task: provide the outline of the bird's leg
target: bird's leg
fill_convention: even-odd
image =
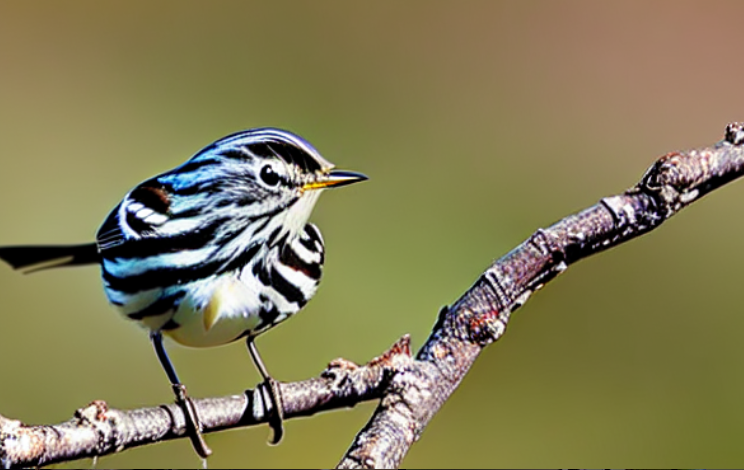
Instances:
[[[176,403],[182,408],[185,417],[187,432],[191,440],[193,446],[198,455],[204,459],[211,455],[212,451],[207,445],[201,432],[201,428],[193,401],[188,397],[185,385],[181,384],[174,368],[163,345],[162,336],[160,332],[151,333],[151,340],[157,356],[171,383],[172,388],[176,398]]]
[[[284,433],[283,424],[283,406],[278,384],[268,373],[259,354],[254,342],[254,338],[249,336],[246,341],[248,350],[255,365],[264,380],[263,384],[269,396],[273,409],[269,417],[269,423],[274,433],[270,443],[274,445],[278,444],[282,439]],[[262,395],[265,400],[265,395]]]

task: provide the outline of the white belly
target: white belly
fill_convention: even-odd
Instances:
[[[191,289],[191,293],[184,298],[172,318],[180,327],[162,332],[181,344],[193,347],[209,347],[228,343],[236,340],[246,333],[255,331],[262,323],[259,313],[263,307],[259,302],[259,295],[254,286],[241,282],[237,276],[222,276],[217,280],[207,280]]]

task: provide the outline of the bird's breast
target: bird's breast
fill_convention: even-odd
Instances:
[[[164,331],[170,337],[183,345],[195,347],[206,347],[229,343],[258,329],[262,325],[261,313],[264,308],[255,285],[243,282],[237,274],[218,276],[210,282],[192,290],[186,298],[181,302],[171,320],[172,328]]]
[[[107,282],[105,287],[110,300],[130,319],[137,321],[152,331],[161,331],[183,345],[195,347],[206,347],[229,343],[247,335],[255,336],[299,312],[315,294],[321,277],[324,258],[324,246],[318,230],[311,224],[307,224],[299,235],[274,246],[267,244],[265,250],[254,251],[248,262],[242,268],[231,271],[217,271],[203,277],[185,276],[186,281],[163,286],[158,277],[151,275],[154,288],[132,292],[121,291]]]

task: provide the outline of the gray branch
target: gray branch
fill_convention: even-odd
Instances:
[[[623,194],[604,198],[597,204],[579,213],[567,217],[546,229],[538,229],[531,237],[497,261],[485,271],[470,289],[450,307],[442,310],[430,336],[413,361],[395,375],[370,421],[357,436],[338,468],[397,468],[411,446],[422,433],[428,423],[456,388],[485,346],[499,339],[504,332],[511,313],[524,304],[533,293],[576,261],[624,242],[652,230],[683,208],[709,192],[741,176],[744,171],[744,124],[734,123],[727,126],[724,140],[709,148],[682,152],[672,152],[660,158],[646,172],[638,184]]]
[[[109,408],[104,401],[96,401],[76,411],[72,419],[57,425],[28,426],[18,421],[0,417],[0,468],[9,468],[37,466],[118,452],[128,448],[184,437],[186,433],[186,424],[182,408],[174,404],[125,411]],[[285,418],[308,416],[322,411],[353,406],[361,402],[381,398],[395,370],[412,361],[409,348],[409,336],[404,336],[384,354],[362,367],[341,358],[331,362],[320,377],[298,382],[279,384]],[[236,395],[193,400],[205,433],[266,423],[271,410],[271,401],[262,387]]]
[[[285,418],[310,415],[327,410],[353,406],[366,400],[381,400],[369,423],[359,432],[338,468],[397,468],[432,418],[457,387],[484,347],[500,338],[504,332],[511,313],[524,304],[533,293],[574,262],[648,232],[689,204],[744,173],[744,125],[735,122],[727,127],[724,140],[708,148],[667,154],[653,164],[637,185],[620,195],[607,197],[588,209],[567,217],[545,229],[539,229],[527,240],[497,261],[481,275],[472,287],[451,306],[442,309],[427,341],[414,359],[410,356],[408,336],[403,338],[384,354],[362,366],[340,359],[332,362],[320,377],[299,382],[280,384]],[[57,425],[31,426],[0,416],[0,466],[7,468],[37,466],[118,452],[128,448],[183,437],[185,433],[185,420],[180,408],[173,404],[127,411],[108,408],[105,402],[97,401],[77,411],[71,420]],[[272,408],[262,388],[232,396],[194,400],[205,433],[265,423]]]

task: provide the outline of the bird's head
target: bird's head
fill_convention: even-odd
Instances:
[[[235,134],[221,139],[200,152],[183,166],[220,161],[219,165],[207,165],[210,181],[204,185],[214,190],[211,197],[211,209],[228,208],[239,218],[259,224],[270,219],[276,227],[281,222],[283,233],[297,234],[304,227],[320,194],[323,189],[339,187],[368,179],[360,173],[338,170],[304,139],[287,131],[271,128],[258,128]]]
[[[127,239],[163,238],[173,240],[182,240],[185,247],[201,244],[200,238],[210,238],[224,255],[231,256],[259,243],[271,244],[296,236],[303,229],[322,190],[365,180],[367,176],[357,173],[338,170],[304,139],[290,132],[273,128],[257,128],[227,136],[206,147],[180,166],[141,184],[130,191],[99,232],[99,245],[102,249],[115,246]]]

